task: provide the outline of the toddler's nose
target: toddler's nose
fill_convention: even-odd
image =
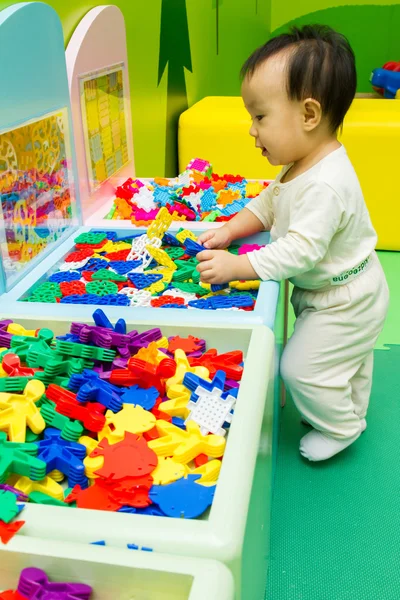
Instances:
[[[257,138],[257,130],[255,126],[254,122],[252,122],[249,132],[250,136]]]

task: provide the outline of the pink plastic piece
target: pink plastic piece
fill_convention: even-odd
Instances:
[[[263,248],[264,247],[257,244],[243,244],[239,249],[238,254],[241,255]]]

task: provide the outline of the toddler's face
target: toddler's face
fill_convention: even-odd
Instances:
[[[249,134],[255,138],[256,145],[272,165],[284,165],[299,160],[304,154],[305,134],[302,126],[304,121],[303,110],[303,103],[290,100],[287,95],[286,86],[287,77],[285,68],[286,56],[279,54],[268,59],[261,65],[257,69],[251,77],[246,77],[242,86],[242,96],[246,107],[252,119],[252,124]]]

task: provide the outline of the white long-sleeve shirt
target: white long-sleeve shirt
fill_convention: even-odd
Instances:
[[[259,250],[248,253],[248,257],[258,276],[263,280],[277,280],[288,279],[296,286],[306,289],[320,289],[330,285],[333,278],[348,270],[355,268],[369,256],[376,246],[377,236],[371,222],[358,179],[345,149],[342,145],[308,170],[287,183],[281,183],[281,179],[291,166],[284,167],[274,182],[245,207],[255,214],[271,234],[271,243]]]

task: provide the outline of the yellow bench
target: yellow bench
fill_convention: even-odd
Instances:
[[[382,250],[400,250],[400,188],[397,177],[400,157],[400,103],[395,100],[378,99],[367,97],[360,97],[355,99],[346,118],[341,139],[358,174],[374,227],[378,234],[378,248]],[[250,119],[240,97],[207,97],[194,105],[181,115],[179,125],[179,166],[181,172],[192,158],[199,157],[209,160],[217,173],[241,174],[248,178],[263,179],[273,179],[280,169],[271,166],[254,146],[254,141],[249,135]]]

